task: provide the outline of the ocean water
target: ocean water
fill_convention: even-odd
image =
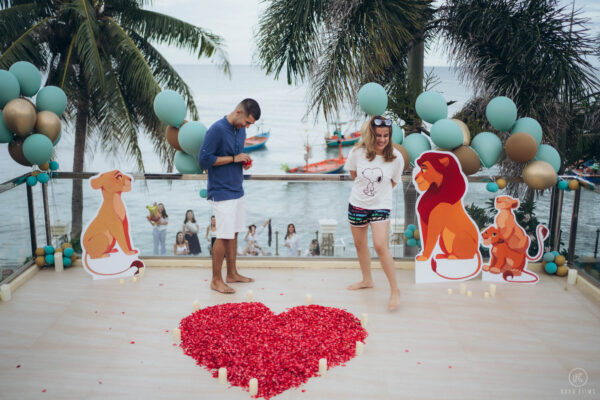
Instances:
[[[283,163],[292,167],[304,164],[305,144],[311,144],[311,162],[334,157],[338,150],[325,148],[324,136],[333,130],[322,118],[306,115],[308,86],[289,86],[282,80],[276,81],[252,66],[233,66],[231,80],[213,66],[180,65],[175,67],[192,89],[202,122],[208,127],[233,109],[240,100],[246,97],[255,98],[261,106],[262,116],[259,122],[260,127],[272,133],[266,148],[250,153],[254,161],[250,174],[280,174]],[[335,256],[354,257],[355,253],[346,214],[351,182],[315,182],[245,181],[247,223],[259,225],[271,217],[273,230],[272,246],[268,247],[266,230],[258,241],[268,254],[288,255],[281,244],[287,223],[295,223],[304,252],[319,229],[319,219],[333,219],[337,220]],[[169,216],[166,252],[172,256],[176,233],[181,229],[186,209],[193,209],[200,226],[202,256],[208,255],[204,234],[212,212],[208,201],[199,197],[199,191],[207,185],[201,181],[136,181],[132,191],[122,195],[128,209],[134,245],[145,255],[153,254],[152,228],[146,220],[146,206],[156,202],[164,203]],[[4,222],[0,228],[0,260],[19,260],[30,254],[25,189],[23,185],[0,195]],[[577,253],[592,254],[596,230],[600,225],[600,214],[592,207],[599,195],[584,191],[579,220]],[[125,172],[135,171],[135,162],[125,154],[105,154],[101,141],[91,140],[86,157],[85,170],[92,172],[120,169]],[[455,114],[472,95],[471,88],[459,82],[452,68],[437,67],[430,69],[439,79],[439,83],[434,89],[442,93],[448,101],[456,101],[449,108],[449,115]],[[49,185],[51,223],[70,220],[71,181],[55,179]],[[72,170],[73,143],[72,126],[65,126],[61,141],[56,147],[56,157],[63,172]],[[166,169],[154,153],[150,142],[142,135],[140,141],[147,173],[165,173]],[[0,182],[31,170],[15,163],[8,155],[6,145],[2,145],[4,154],[0,159]],[[92,190],[86,180],[84,184],[84,225],[92,219],[100,204],[100,193]],[[485,191],[485,184],[471,184],[464,203],[482,206],[494,195]],[[41,190],[38,184],[34,189],[38,244],[45,244]],[[566,193],[563,214],[563,237],[566,244],[570,220],[573,194]],[[403,219],[404,206],[402,189],[396,189],[392,218]],[[548,221],[549,199],[547,194],[537,200],[537,217],[543,222]],[[344,126],[351,131],[358,129],[363,121],[353,121]],[[340,119],[346,121],[354,119],[348,111],[341,111]],[[402,245],[393,247],[395,257],[402,256]],[[258,128],[248,128],[248,137],[256,134]],[[277,252],[275,232],[281,232]],[[344,148],[345,155],[350,148]]]

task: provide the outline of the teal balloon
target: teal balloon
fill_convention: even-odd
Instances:
[[[558,189],[563,191],[568,189],[568,183],[569,182],[562,180],[558,182]]]
[[[403,129],[399,127],[396,123],[392,123],[392,142],[396,144],[402,144],[403,142],[404,137],[404,133]]]
[[[561,164],[561,158],[557,150],[551,146],[547,144],[543,144],[538,147],[538,151],[533,160],[538,160],[545,161],[548,163],[554,168],[555,172],[559,171]]]
[[[492,126],[497,129],[504,132],[508,132],[515,123],[517,116],[517,107],[511,99],[503,96],[499,96],[491,100],[486,107],[486,117]]]
[[[494,182],[489,182],[488,184],[487,182],[486,188],[488,191],[494,193],[498,191],[499,190],[499,186]]]
[[[417,247],[421,247],[421,240],[419,239],[417,240],[416,241],[416,245]]]
[[[48,265],[54,264],[54,256],[53,254],[49,254],[45,256],[45,260]]]
[[[552,251],[552,253],[554,256],[555,257],[561,254],[559,252],[555,250],[556,251]]]
[[[34,176],[30,176],[28,177],[27,177],[26,181],[29,186],[35,186],[37,183],[38,182],[36,177]]]
[[[430,131],[430,135],[433,142],[440,148],[451,150],[462,145],[463,143],[463,135],[462,130],[457,123],[449,119],[440,119],[433,124]]]
[[[408,229],[406,229],[404,233],[404,237],[408,239],[413,238],[414,236],[414,230]]]
[[[63,265],[64,267],[68,267],[71,266],[72,262],[71,258],[65,257],[63,257]]]
[[[204,188],[202,189],[201,189],[199,193],[201,198],[206,198],[208,193],[207,191],[208,190]]]
[[[30,163],[40,165],[46,163],[51,158],[53,150],[52,141],[46,136],[42,134],[32,134],[26,138],[23,144],[23,153],[25,157]]]
[[[49,163],[49,167],[51,171],[54,171],[58,169],[59,167],[59,163],[56,161],[52,161]]]
[[[411,163],[414,163],[417,158],[425,151],[431,150],[431,145],[428,139],[424,136],[420,134],[414,133],[409,135],[404,139],[403,146],[408,151],[410,158]]]
[[[203,124],[197,121],[190,121],[181,127],[178,134],[177,139],[181,148],[189,155],[197,158],[205,136],[207,129]]]
[[[30,62],[20,61],[13,64],[8,70],[15,75],[20,85],[20,91],[23,96],[32,97],[38,92],[41,86],[42,78],[40,71]]]
[[[409,224],[407,228],[408,229],[414,231],[417,229],[416,225],[412,224]]]
[[[5,70],[0,70],[0,109],[4,108],[5,105],[10,101],[19,97],[20,91],[20,86],[16,76],[10,72]]]
[[[511,129],[511,134],[520,132],[524,132],[529,134],[533,136],[539,146],[542,139],[543,133],[541,125],[535,119],[528,117],[524,117],[517,120]]]
[[[154,111],[158,118],[165,124],[176,127],[180,127],[184,120],[186,115],[186,104],[184,98],[178,93],[172,90],[164,90],[156,95],[153,104]]]
[[[46,86],[40,90],[36,97],[36,106],[38,111],[51,111],[60,117],[65,110],[67,106],[67,97],[63,90],[58,87],[54,86]]]
[[[362,110],[369,115],[382,115],[386,110],[388,102],[388,97],[384,88],[379,83],[371,82],[362,86],[358,93],[358,102]]]
[[[42,183],[46,183],[48,182],[50,178],[48,174],[46,173],[40,173],[37,177],[38,182]]]
[[[549,274],[555,274],[557,271],[557,265],[553,262],[548,262],[545,266],[545,271]]]
[[[554,260],[555,256],[552,252],[545,252],[543,256],[543,260],[547,262],[552,262]]]
[[[3,115],[2,111],[1,113],[0,111],[0,143],[8,143],[12,141],[14,137],[13,133],[9,131],[4,122]]]
[[[201,173],[201,169],[199,165],[196,157],[193,157],[185,153],[180,151],[176,151],[174,159],[174,163],[177,170],[182,174],[197,174]]]
[[[413,238],[407,240],[407,245],[410,247],[415,247],[417,244],[417,240]]]
[[[494,165],[499,160],[502,153],[502,142],[496,135],[490,132],[482,132],[475,136],[471,142],[471,146],[477,153],[483,165],[488,168]]]
[[[48,255],[54,254],[55,250],[56,249],[52,246],[49,245],[44,247],[45,254]]]
[[[448,108],[446,101],[440,93],[433,91],[425,91],[418,96],[415,103],[415,108],[419,117],[425,121],[433,124],[439,120],[447,118]]]
[[[74,249],[70,247],[67,247],[63,252],[64,256],[69,257],[71,257],[74,253]]]

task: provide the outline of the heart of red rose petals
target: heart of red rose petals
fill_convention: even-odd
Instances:
[[[216,379],[220,367],[227,367],[227,380],[232,385],[248,389],[250,378],[258,379],[258,397],[270,398],[290,388],[299,386],[318,374],[319,359],[326,358],[329,368],[345,363],[356,355],[356,342],[365,340],[367,333],[362,327],[358,318],[344,310],[316,305],[294,307],[283,313],[277,315],[260,302],[227,303],[198,310],[181,321],[181,346],[185,353],[195,359],[198,365],[205,366]]]

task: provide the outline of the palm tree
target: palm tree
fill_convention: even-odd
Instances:
[[[166,141],[163,127],[151,108],[153,100],[162,87],[175,90],[184,95],[191,118],[198,118],[198,112],[189,88],[180,76],[152,43],[165,43],[194,52],[199,57],[212,57],[219,62],[224,72],[229,73],[229,66],[221,38],[203,29],[166,15],[143,9],[151,1],[139,0],[0,0],[0,68],[6,69],[16,61],[29,61],[47,74],[46,85],[57,85],[65,91],[69,99],[66,120],[75,122],[74,172],[83,172],[86,144],[92,135],[109,151],[135,158],[139,169],[143,172],[144,166],[137,135],[143,131],[152,142],[155,150],[171,171],[173,151]],[[73,182],[72,203],[72,238],[77,240],[81,234],[82,218],[82,181],[75,178]]]

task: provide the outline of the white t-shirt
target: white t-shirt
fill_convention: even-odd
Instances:
[[[297,234],[293,234],[286,239],[284,239],[284,245],[288,243],[289,247],[286,246],[288,250],[288,255],[293,257],[301,255],[300,254],[300,242]]]
[[[392,190],[392,180],[396,183],[400,183],[402,174],[404,167],[404,160],[401,153],[395,149],[393,154],[397,157],[390,162],[385,162],[383,156],[376,155],[372,162],[366,158],[366,149],[362,147],[354,147],[348,156],[344,169],[351,171],[356,171],[356,178],[350,195],[349,202],[356,207],[373,210],[380,209],[391,209],[393,201]]]

